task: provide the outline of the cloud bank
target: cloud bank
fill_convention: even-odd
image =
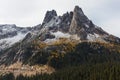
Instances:
[[[61,15],[67,11],[71,11],[73,10],[75,5],[79,5],[83,10],[86,15],[96,24],[104,29],[108,32],[115,35],[120,37],[120,31],[119,33],[120,27],[120,4],[120,0],[75,0],[56,0],[0,0],[0,24],[17,24],[19,26],[33,26],[42,23],[42,21],[44,17],[47,10],[50,10],[54,9],[59,13],[57,14]]]

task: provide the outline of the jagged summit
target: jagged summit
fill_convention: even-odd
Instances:
[[[82,41],[91,41],[95,42],[94,41],[106,42],[110,41],[108,42],[120,42],[119,38],[118,38],[114,36],[108,34],[110,33],[108,33],[101,28],[97,26],[84,14],[83,10],[79,6],[75,6],[74,10],[70,12],[67,12],[60,16],[58,16],[56,11],[54,10],[48,11],[46,12],[45,17],[43,21],[42,25],[38,25],[33,28],[29,34],[31,34],[32,38],[29,40],[33,39],[32,40],[37,37],[38,38],[40,39],[38,40],[44,41],[48,40],[52,41],[50,40],[55,40],[57,38],[58,40],[61,36],[62,37],[61,35],[65,35],[67,34],[66,38],[72,39],[70,38],[75,39]],[[2,32],[1,29],[0,32]],[[66,36],[63,36],[63,38],[64,37]]]
[[[87,17],[85,16],[83,11],[79,6],[75,6],[73,13],[73,18],[74,18],[79,21],[79,22],[84,23],[89,21]]]
[[[78,7],[80,6],[75,6],[74,11],[76,14],[84,15],[84,13],[82,9],[83,8]]]
[[[48,23],[53,17],[57,16],[57,14],[55,10],[51,10],[53,11],[48,11],[46,12],[44,20],[43,19],[43,24],[46,23]]]
[[[110,41],[114,39],[108,39],[111,37],[108,37],[113,35],[110,35],[105,31],[101,28],[97,26],[85,15],[83,11],[79,6],[75,6],[74,10],[70,12],[68,12],[62,15],[63,16],[58,16],[56,11],[55,10],[49,11],[48,10],[43,21],[42,26],[41,24],[40,35],[42,35],[38,38],[41,40],[52,39],[56,37],[51,37],[53,38],[49,37],[52,35],[54,36],[56,35],[52,33],[56,33],[59,32],[65,34],[69,34],[70,38],[74,36],[76,36],[78,40],[79,39],[81,41],[87,40],[88,41],[97,41],[106,42],[110,40]],[[115,38],[115,36],[112,37]],[[61,35],[63,34],[58,34]],[[117,41],[119,41],[118,39]]]

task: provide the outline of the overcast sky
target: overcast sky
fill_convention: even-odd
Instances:
[[[44,17],[47,10],[50,10],[55,9],[57,11],[58,15],[62,15],[64,13],[68,11],[72,11],[73,10],[75,5],[79,5],[83,10],[86,15],[97,25],[101,27],[108,32],[115,35],[120,37],[120,0],[0,0],[0,24],[15,24],[19,26],[33,26],[42,23],[42,21]]]

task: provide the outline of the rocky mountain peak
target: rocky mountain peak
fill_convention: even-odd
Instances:
[[[48,23],[53,17],[57,16],[57,14],[55,10],[51,10],[53,11],[48,11],[46,12],[44,20],[43,19],[43,24]]]
[[[75,6],[74,11],[74,12],[79,14],[84,15],[83,11],[79,6]]]
[[[30,57],[35,55],[33,54],[40,53],[42,52],[39,52],[41,48],[45,47],[44,51],[46,51],[46,50],[48,46],[46,45],[50,45],[55,42],[56,43],[58,44],[60,42],[57,42],[61,39],[64,44],[64,41],[68,41],[72,43],[74,41],[80,43],[78,42],[83,42],[87,41],[92,42],[100,42],[115,43],[120,44],[120,39],[112,35],[110,35],[99,27],[95,25],[92,21],[87,18],[81,8],[77,6],[75,6],[74,10],[66,13],[61,16],[57,16],[57,14],[55,10],[49,11],[48,10],[46,14],[43,23],[35,26],[31,29],[27,28],[23,28],[19,27],[13,28],[6,26],[3,27],[3,25],[0,26],[0,48],[2,53],[5,53],[1,55],[0,56],[0,64],[4,63],[3,62],[7,64],[17,61],[26,61],[27,57],[28,59],[28,60],[32,58]],[[16,44],[14,44],[18,42],[20,43]],[[56,48],[56,50],[58,49],[60,48]],[[67,49],[66,47],[65,51]],[[6,52],[3,51],[6,50]],[[12,57],[11,55],[12,52]],[[38,48],[38,52],[37,50]],[[44,44],[41,44],[42,43]]]
[[[55,10],[49,11],[48,10],[45,16],[44,20],[41,26],[40,34],[40,36],[41,34],[40,39],[44,40],[48,38],[49,37],[45,38],[45,33],[49,33],[49,35],[52,31],[53,33],[55,32],[59,32],[59,31],[65,34],[67,33],[71,35],[71,36],[73,35],[77,35],[78,38],[82,41],[86,40],[91,41],[103,41],[101,42],[105,41],[105,38],[109,36],[109,34],[103,30],[101,30],[103,29],[97,26],[85,15],[83,11],[79,6],[75,6],[74,10],[70,12],[68,12],[64,14],[61,16],[57,16],[57,14]]]
[[[80,34],[81,36],[81,32],[83,33],[87,32],[83,29],[88,28],[90,27],[90,21],[84,14],[84,13],[80,7],[76,6],[75,7],[73,13],[73,17],[71,23],[69,31],[71,34]],[[83,35],[83,34],[82,33],[82,35]]]
[[[88,20],[88,19],[84,14],[83,10],[78,6],[75,6],[73,14],[73,18],[79,22],[80,23],[81,21],[81,23],[89,21]]]
[[[89,17],[87,17],[79,6],[75,6],[73,13],[73,17],[70,25],[69,32],[71,34],[77,34],[78,37],[80,37],[80,40],[84,40],[97,41],[95,40],[100,41],[102,41],[100,40],[105,41],[103,40],[103,36],[106,37],[104,36],[109,36],[108,33],[103,30],[99,27],[95,25],[92,21],[87,18]]]

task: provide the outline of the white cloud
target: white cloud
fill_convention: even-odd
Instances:
[[[10,24],[9,23],[13,24],[14,23],[21,26],[26,26],[35,25],[41,23],[47,10],[50,10],[55,9],[58,13],[59,14],[63,14],[64,12],[72,10],[75,5],[75,1],[71,0],[68,1],[70,2],[63,0],[42,0],[44,1],[38,0],[0,0],[0,23],[2,24],[6,23]]]
[[[120,26],[119,21],[120,23],[120,5],[120,0],[75,0],[77,1],[71,0],[37,0],[0,0],[0,24],[16,24],[20,26],[31,26],[36,25],[42,23],[42,21],[44,17],[47,10],[55,9],[58,13],[59,14],[61,15],[67,11],[72,11],[75,5],[79,5],[83,10],[88,17],[96,24],[104,29],[109,32],[120,37],[119,30],[118,32]],[[107,29],[106,27],[107,25]],[[114,29],[113,27],[114,25]]]
[[[113,35],[120,37],[120,17],[118,18],[113,18],[104,22],[102,22],[104,23],[100,25],[105,27],[102,28],[111,34],[115,34]]]

